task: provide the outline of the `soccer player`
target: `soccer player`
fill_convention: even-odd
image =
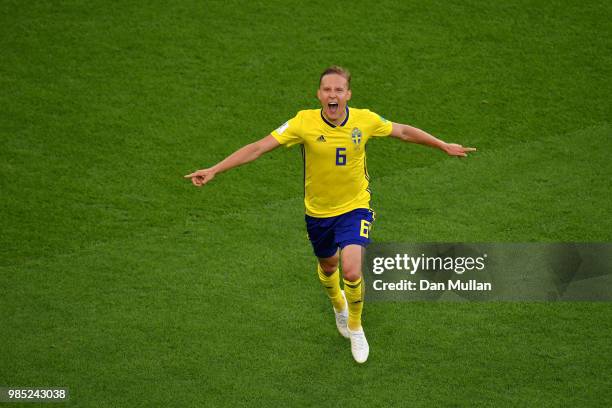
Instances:
[[[289,146],[300,145],[304,162],[305,204],[305,218],[308,235],[317,259],[317,270],[318,276],[333,306],[337,328],[342,336],[350,339],[352,355],[359,364],[365,362],[369,354],[369,347],[361,322],[364,292],[361,267],[364,248],[370,243],[369,233],[375,214],[370,208],[369,176],[367,171],[365,146],[370,138],[390,136],[404,141],[426,145],[440,149],[449,155],[463,157],[476,149],[444,142],[421,130],[408,125],[391,122],[368,110],[352,108],[347,105],[351,97],[351,76],[347,69],[337,66],[331,66],[322,72],[317,95],[322,108],[304,110],[262,139],[241,148],[214,166],[185,175],[199,188],[213,179],[217,174],[252,161],[281,145]],[[341,263],[344,291],[340,287],[340,265]]]

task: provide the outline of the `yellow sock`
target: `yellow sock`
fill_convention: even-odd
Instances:
[[[363,289],[362,278],[360,278],[354,282],[343,279],[344,285],[344,291],[347,299],[349,312],[348,323],[348,328],[351,330],[357,330],[361,328],[361,318],[363,307],[364,287]]]
[[[331,275],[326,275],[323,271],[319,264],[317,264],[318,276],[328,296],[329,297],[336,312],[339,312],[345,309],[345,304],[344,299],[341,293],[339,282],[339,276],[340,274],[338,269]]]

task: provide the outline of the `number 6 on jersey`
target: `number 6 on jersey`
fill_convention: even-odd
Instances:
[[[346,159],[347,161],[346,152],[346,148],[342,147],[338,147],[340,148],[336,148],[336,165],[338,166],[342,166],[346,165]]]

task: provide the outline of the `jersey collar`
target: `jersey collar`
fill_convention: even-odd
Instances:
[[[324,122],[328,125],[333,128],[335,128],[338,126],[328,121],[323,114],[323,109],[321,109],[320,112],[321,117]],[[340,127],[344,126],[347,122],[349,118],[349,109],[348,104],[345,109],[346,109],[346,114],[345,118],[341,124],[339,125]]]

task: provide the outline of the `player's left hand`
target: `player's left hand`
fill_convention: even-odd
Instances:
[[[467,153],[477,151],[477,149],[472,147],[465,147],[459,144],[447,143],[446,143],[443,149],[448,155],[452,156],[463,157],[467,157]]]

